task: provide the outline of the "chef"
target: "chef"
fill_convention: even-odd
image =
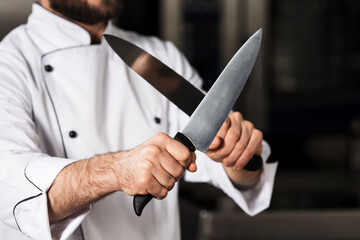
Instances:
[[[125,65],[102,38],[104,32],[121,37],[140,46],[158,58],[199,88],[202,81],[183,56],[170,42],[164,42],[154,37],[146,37],[116,28],[109,20],[120,12],[123,2],[115,0],[42,0],[40,4],[35,3],[27,23],[15,29],[4,38],[0,45],[0,189],[0,239],[180,239],[179,207],[178,202],[178,180],[183,177],[185,181],[210,183],[224,191],[229,196],[249,215],[254,215],[269,207],[275,173],[277,165],[265,163],[271,152],[258,129],[236,112],[229,115],[206,154],[198,152],[192,153],[183,145],[172,138],[185,124],[188,117]],[[152,194],[156,199],[150,202],[140,218],[133,213],[132,197],[138,194]],[[254,155],[260,155],[263,160],[262,166],[253,172],[242,169]]]

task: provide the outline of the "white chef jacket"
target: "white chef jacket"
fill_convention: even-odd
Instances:
[[[188,117],[184,114],[151,86],[129,69],[104,41],[97,45],[90,45],[90,36],[83,28],[47,11],[38,4],[34,4],[27,23],[13,30],[0,44],[0,190],[0,239],[79,239],[80,224],[85,239],[167,239],[180,239],[178,199],[178,188],[177,184],[164,200],[152,200],[139,218],[133,212],[132,197],[122,192],[116,192],[58,223],[49,226],[46,193],[58,173],[68,164],[97,154],[134,148],[158,132],[164,132],[173,137],[181,128]],[[186,172],[184,177],[187,181],[208,182],[220,188],[228,195],[249,215],[255,215],[269,206],[277,164],[264,164],[264,170],[260,180],[254,189],[244,192],[239,191],[232,185],[220,163],[209,160],[205,154],[197,152],[198,171],[193,173]],[[109,24],[106,32],[126,39],[143,48],[167,64],[173,69],[197,86],[201,86],[201,79],[175,47],[169,42],[165,42],[153,37],[146,37],[119,29]],[[270,153],[268,145],[264,141],[263,161],[267,159]],[[76,132],[76,137],[69,132]]]

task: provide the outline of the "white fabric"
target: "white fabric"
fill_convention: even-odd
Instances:
[[[135,216],[132,206],[132,198],[121,192],[116,192],[68,218],[51,226],[48,221],[46,192],[61,169],[72,162],[102,153],[127,149],[137,146],[158,132],[165,132],[172,136],[182,127],[187,117],[147,83],[126,67],[122,61],[115,55],[105,41],[98,45],[90,45],[90,36],[84,29],[49,12],[35,3],[27,24],[14,29],[0,44],[0,190],[0,239],[41,239],[76,239],[81,237],[78,226],[81,224],[85,239],[180,239],[178,199],[178,186],[174,188],[164,200],[152,200],[145,209],[141,217]],[[212,183],[234,199],[244,211],[251,215],[258,213],[269,205],[276,168],[276,164],[265,164],[264,173],[259,183],[253,190],[242,193],[234,188],[220,165],[207,158],[204,154],[198,153],[198,172],[185,175],[187,181]],[[201,80],[197,74],[174,46],[168,42],[164,42],[152,37],[145,37],[118,29],[109,24],[106,32],[122,37],[142,47],[160,59],[195,85],[200,86]],[[263,159],[267,159],[270,150],[265,143]],[[75,138],[68,137],[72,129],[79,135]],[[52,65],[53,71],[45,71],[45,65]],[[159,124],[154,121],[155,116],[162,120]]]

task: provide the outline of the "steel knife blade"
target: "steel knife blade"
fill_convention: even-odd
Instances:
[[[192,151],[198,150],[206,153],[206,151],[237,100],[249,76],[257,57],[261,42],[262,30],[260,29],[248,39],[246,43],[241,47],[230,61],[206,95],[187,81],[173,70],[156,58],[139,47],[123,39],[110,35],[104,34],[105,39],[122,60],[131,68],[187,114],[191,116],[186,125],[174,138],[186,145]],[[136,195],[134,198],[134,209],[136,214],[140,216],[144,207],[152,199],[152,195]],[[249,171],[255,165],[262,163],[261,157],[254,157],[249,163]]]

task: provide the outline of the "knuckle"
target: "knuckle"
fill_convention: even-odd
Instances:
[[[143,170],[142,175],[144,177],[146,177],[151,170],[152,170],[153,166],[153,164],[149,161],[145,160],[147,161],[143,161],[141,166],[142,172]]]
[[[186,147],[186,150],[184,151],[179,152],[179,156],[177,156],[179,161],[183,162],[187,162],[186,161],[191,159],[191,153]]]
[[[165,133],[159,132],[155,135],[155,138],[157,138],[161,140],[165,139],[167,136]]]
[[[263,134],[260,130],[256,129],[254,129],[253,134],[257,137],[261,139],[263,139]]]
[[[210,158],[216,161],[220,161],[220,160],[225,158],[225,156],[223,156],[223,153],[219,151],[215,151],[217,152],[213,152],[210,157],[212,157]]]
[[[149,184],[150,184],[152,175],[151,170],[152,172],[152,165],[151,163],[146,161],[146,162],[143,163],[140,169],[137,174],[136,180],[133,182],[137,182],[138,184],[138,186],[145,186]]]
[[[247,150],[244,150],[243,154],[242,154],[244,159],[246,159],[246,161],[250,160],[254,154],[255,153],[251,151],[246,149]]]
[[[139,180],[138,181],[140,186],[144,186],[148,184],[149,183],[149,179],[147,175],[148,174],[142,174],[139,178]]]
[[[233,116],[238,119],[243,119],[243,115],[239,112],[237,112],[239,111],[235,112],[234,111]]]
[[[229,158],[225,158],[223,161],[223,164],[228,167],[233,166],[234,165],[234,161],[233,160]]]
[[[246,147],[246,144],[244,142],[240,142],[235,146],[235,150],[238,152],[242,153]]]
[[[232,132],[228,132],[228,139],[231,143],[235,143],[239,140],[240,136],[240,135],[239,133],[235,131],[230,131]]]
[[[210,157],[214,160],[219,160],[227,158],[229,154],[228,151],[223,150],[225,149],[221,149],[221,150],[214,152],[212,156]]]
[[[252,122],[248,121],[244,121],[248,128],[250,129],[254,129],[254,124]]]
[[[162,188],[157,195],[157,196],[159,199],[163,199],[167,196],[168,192],[169,191],[165,188]]]
[[[174,178],[170,178],[172,179],[169,179],[167,188],[170,192],[171,188],[172,190],[174,186],[176,182],[176,180]]]
[[[182,166],[179,166],[175,168],[174,171],[174,176],[176,180],[180,179],[182,175],[184,170]]]
[[[158,157],[161,153],[161,149],[157,146],[153,145],[149,145],[145,147],[144,148],[142,152],[142,157],[146,159],[149,158],[154,158]]]

